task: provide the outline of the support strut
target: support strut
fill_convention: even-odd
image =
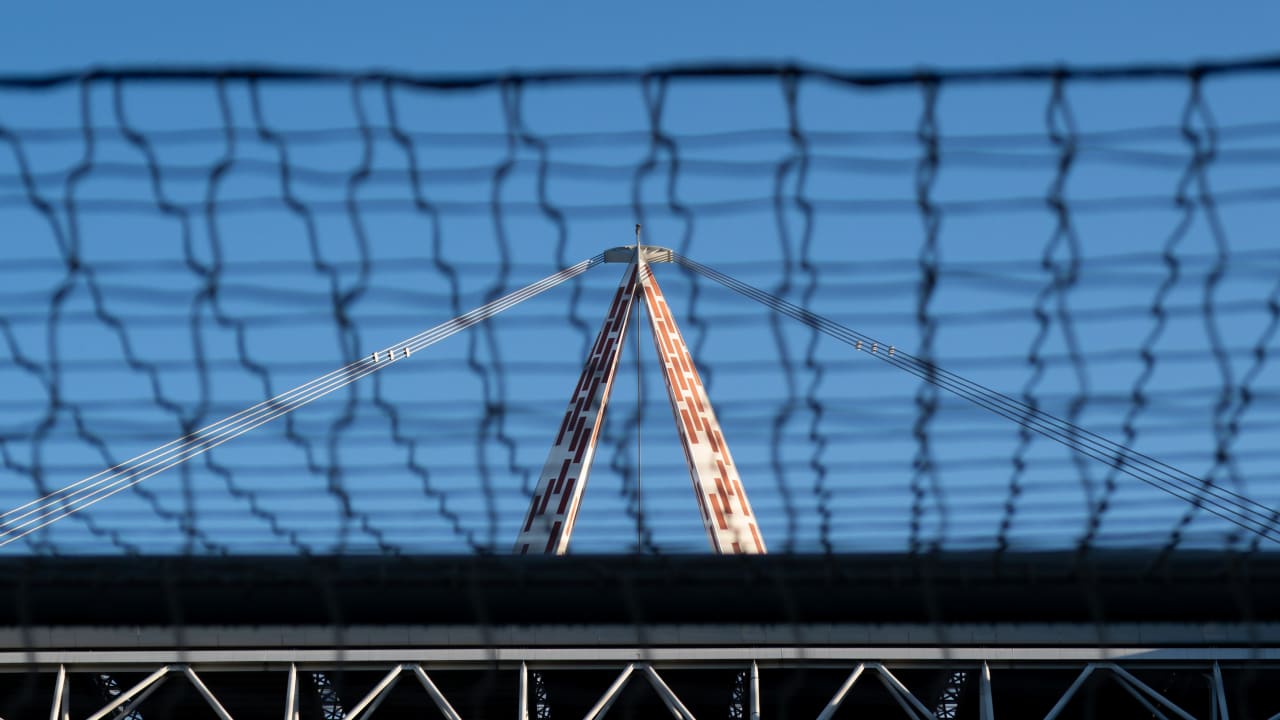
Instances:
[[[543,469],[523,525],[515,544],[515,552],[521,554],[531,552],[561,555],[566,552],[596,448],[597,437],[608,401],[625,337],[627,323],[636,289],[637,264],[633,261],[628,265],[618,286],[608,313],[593,345],[577,385],[574,390]]]
[[[648,263],[641,262],[640,281],[656,348],[664,369],[664,377],[675,421],[684,450],[692,484],[711,546],[716,553],[765,553],[766,549],[745,491],[714,411],[690,354]]]
[[[652,246],[615,247],[604,254],[605,262],[627,262],[627,266],[571,398],[542,471],[514,549],[515,553],[565,554],[581,503],[624,342],[632,305],[638,296],[648,307],[648,318],[656,351],[662,363],[665,384],[705,530],[713,551],[724,554],[767,552],[765,545],[722,431],[691,356],[650,267],[651,262],[670,262],[673,255],[669,249]]]

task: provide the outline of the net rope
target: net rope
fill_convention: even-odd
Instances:
[[[1280,60],[1260,58],[1215,63],[867,72],[772,64],[674,66],[644,70],[449,76],[262,68],[124,68],[0,77],[0,220],[11,238],[0,255],[0,504],[6,553],[488,553],[509,545],[549,441],[546,428],[582,363],[610,281],[594,274],[474,329],[401,372],[344,384],[429,316],[437,324],[508,295],[514,286],[631,240],[633,223],[645,225],[645,242],[673,248],[691,273],[659,271],[774,549],[805,552],[1146,548],[1227,548],[1256,553],[1277,530],[1274,431],[1280,423],[1280,383],[1273,360],[1280,321],[1280,258],[1274,248],[1280,118],[1263,102]],[[612,408],[579,536],[585,550],[704,551],[688,496],[670,477],[682,465],[649,363],[623,358],[621,383],[641,389]],[[295,403],[316,376],[329,379],[327,398],[179,466],[167,466]],[[739,282],[772,311],[710,287]],[[636,482],[638,433],[644,433],[644,495]],[[164,466],[164,480],[133,482]],[[872,342],[882,363],[862,363]]]

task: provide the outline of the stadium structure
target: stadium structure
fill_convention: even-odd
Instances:
[[[69,89],[81,118],[76,128],[11,127],[0,102],[0,214],[22,233],[44,224],[59,257],[9,261],[0,330],[11,400],[0,400],[4,511],[0,518],[0,717],[60,720],[468,718],[783,718],[1280,720],[1280,514],[1275,509],[1269,360],[1280,325],[1280,269],[1273,247],[1232,247],[1222,218],[1244,207],[1257,229],[1280,195],[1255,172],[1273,160],[1277,122],[1216,123],[1207,87],[1275,76],[1280,59],[1217,64],[865,74],[776,65],[444,78],[235,68],[104,70],[71,75],[0,77],[0,94],[43,98]],[[660,472],[647,473],[648,505],[621,448],[644,426],[642,397],[613,438],[605,421],[634,331],[637,357],[646,327],[693,497]],[[765,83],[782,98],[784,131],[677,132],[666,126],[679,84]],[[639,88],[645,131],[538,133],[523,113],[537,91],[609,90]],[[1178,123],[1091,132],[1077,127],[1071,94],[1083,85],[1166,83],[1180,92]],[[945,91],[1030,86],[1046,91],[1040,133],[943,134]],[[385,303],[403,289],[377,275],[398,264],[441,278],[434,311],[450,318],[394,344],[362,345],[360,302]],[[944,262],[943,223],[1048,212],[1050,240],[1022,265],[979,253],[969,265]],[[910,92],[921,112],[910,132],[813,130],[800,121],[812,88],[846,94]],[[75,373],[118,370],[150,384],[150,404],[179,418],[179,438],[122,461],[116,447],[152,436],[94,414],[118,401],[101,378],[86,392]],[[885,248],[816,229],[831,219],[882,213],[923,220],[919,248],[905,270],[887,260],[823,296],[824,283]],[[538,372],[547,357],[582,366],[562,415],[530,410],[540,464],[528,472],[507,375]],[[491,92],[501,102],[501,133],[417,131],[404,120],[411,99]],[[1174,216],[1158,252],[1115,253],[1082,243],[1084,216],[1158,209]],[[568,281],[618,268],[622,279],[597,296],[575,285],[568,313],[518,316],[539,346],[504,366],[494,326]],[[677,223],[671,248],[634,241],[572,263],[574,215]],[[136,256],[118,263],[139,276],[111,282],[117,261],[94,254],[95,214],[129,218],[182,253],[173,263]],[[276,378],[313,368],[291,340],[255,345],[254,333],[316,320],[335,328],[344,365],[279,393]],[[940,181],[953,165],[982,172],[1048,163],[1044,196],[947,197]],[[826,381],[850,357],[911,385],[909,421],[846,412],[876,389]],[[219,126],[146,129],[129,118],[178,104],[129,94],[137,89],[213,89]],[[1173,198],[1125,194],[1127,178],[1100,180],[1106,196],[1077,199],[1068,185],[1093,161],[1125,168],[1177,167]],[[194,401],[168,386],[166,360],[138,351],[141,330],[176,320],[192,336]],[[901,285],[894,271],[913,278],[904,334],[856,331],[843,305]],[[287,111],[307,116],[306,91],[338,85],[355,125],[280,131],[262,99],[278,92]],[[614,534],[631,553],[581,546],[599,514],[583,502],[592,469],[625,477]],[[1030,316],[1029,346],[956,366],[938,328],[957,326],[995,344],[1011,314]],[[285,228],[265,207],[300,227],[307,261],[228,260],[247,227]],[[911,445],[908,481],[836,487],[834,467],[876,455],[875,443]],[[695,224],[726,215],[749,226],[762,207],[774,217],[777,249],[726,243],[711,255]],[[223,464],[224,452],[276,428],[323,486],[318,493],[254,454]],[[473,412],[474,429],[449,415],[430,425],[380,384],[399,374],[439,386],[449,412]],[[408,213],[429,227],[408,245],[426,261],[376,261],[375,217]],[[97,323],[119,340],[123,361],[66,356],[66,323]],[[777,361],[744,359],[712,384],[711,331],[756,330],[728,354],[776,345]],[[266,400],[208,423],[226,368],[261,381]],[[407,457],[403,474],[346,450],[342,434],[369,426]],[[786,392],[762,431],[732,414],[766,371]],[[1139,369],[1120,391],[1090,387],[1086,370],[1123,355]],[[1220,369],[1220,388],[1161,387],[1153,377],[1179,366]],[[392,471],[423,480],[412,507],[369,501]],[[299,160],[299,152],[355,140],[355,167],[339,171]],[[244,552],[216,536],[231,502],[231,536],[249,521],[277,552]],[[108,468],[65,486],[50,479],[85,458],[47,449],[91,446]],[[509,206],[552,229],[553,243],[510,243]],[[333,395],[348,398],[327,429],[311,433],[295,412]],[[451,483],[427,455],[471,442],[464,481]],[[496,252],[447,245],[477,216],[491,222]],[[1149,420],[1152,434],[1212,466],[1201,474],[1138,441]],[[644,151],[615,165],[564,160],[559,151],[612,152],[638,144]],[[317,543],[306,518],[320,515],[318,497],[341,508],[331,537]],[[1079,341],[1085,322],[1124,325],[1097,336],[1133,341],[1122,352]],[[767,320],[703,306],[702,287],[765,312]],[[706,542],[695,548],[652,536],[697,518]],[[697,194],[763,175],[768,194],[722,197]],[[1054,368],[1075,371],[1078,387],[1065,403],[1045,387]],[[1179,317],[1201,322],[1208,347],[1177,347]],[[1208,451],[1185,436],[1194,403],[1209,416]],[[552,191],[557,175],[592,183],[577,206]],[[465,352],[411,377],[458,335],[473,340]],[[44,146],[80,148],[63,170],[42,169]],[[881,175],[904,172],[908,197],[877,197]],[[1085,419],[1086,404],[1119,406],[1105,433]],[[1011,366],[1028,372],[1020,394],[992,386]],[[842,152],[908,142],[909,159]],[[474,257],[497,279],[479,288],[465,281]],[[858,530],[878,520],[906,529],[889,540]],[[535,265],[552,274],[513,290],[512,276]],[[477,396],[448,386],[458,366],[472,374]],[[500,147],[496,162],[471,164],[466,147]],[[1150,305],[1134,309],[1128,284],[1155,288]],[[786,152],[764,162],[750,155],[780,137]],[[531,192],[513,200],[503,190],[523,171]],[[600,199],[615,180],[630,194],[621,206]],[[426,158],[463,152],[457,166],[429,169]],[[91,195],[97,173],[127,196]],[[425,541],[405,542],[395,523],[404,515]],[[168,315],[122,310],[131,297],[172,313]],[[947,524],[969,512],[980,541]],[[149,488],[176,476],[181,502]],[[179,541],[177,552],[154,552],[151,534]],[[770,283],[743,281],[734,268],[772,273]],[[947,491],[939,477],[949,467],[969,474]],[[1006,454],[986,420],[1014,434]],[[459,199],[448,193],[472,181],[484,192]],[[1138,225],[1092,229],[1112,241]],[[666,182],[660,202],[645,195],[654,177]],[[217,498],[192,477],[221,479]],[[995,513],[974,511],[996,487]],[[191,159],[220,142],[211,165]],[[947,314],[956,296],[977,310]],[[1196,302],[1178,304],[1190,276]],[[749,254],[731,269],[714,258]],[[1209,182],[1234,168],[1225,190]],[[1053,477],[1037,489],[1033,466]],[[982,305],[1003,292],[1009,307]],[[292,301],[307,309],[282,321]]]

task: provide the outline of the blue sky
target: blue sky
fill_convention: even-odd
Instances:
[[[229,156],[212,86],[126,86],[121,97],[129,123],[154,141],[168,198],[192,205],[190,251],[175,220],[157,211],[142,154],[124,139],[109,86],[86,95],[97,142],[87,157],[75,88],[0,94],[0,123],[18,132],[47,199],[83,203],[75,233],[137,355],[156,365],[162,396],[129,360],[82,282],[67,295],[53,345],[44,326],[66,263],[49,226],[23,197],[13,156],[0,151],[0,221],[11,241],[0,245],[0,311],[14,323],[22,356],[48,368],[57,355],[65,394],[119,459],[163,443],[201,406],[208,421],[263,399],[262,381],[245,363],[233,334],[191,305],[202,285],[183,263],[223,253],[221,311],[249,322],[248,355],[281,391],[343,363],[343,346],[331,314],[333,286],[368,288],[352,310],[361,352],[387,346],[473,305],[631,237],[633,192],[643,198],[650,242],[688,246],[689,255],[906,349],[918,347],[919,265],[927,237],[918,212],[922,91],[916,86],[864,92],[806,82],[796,103],[814,165],[798,172],[780,82],[672,83],[662,125],[682,142],[678,197],[697,208],[691,225],[668,207],[666,165],[637,180],[633,171],[650,153],[643,95],[636,86],[528,88],[520,98],[524,128],[551,141],[551,201],[568,212],[563,235],[537,205],[539,156],[529,147],[509,148],[497,90],[441,95],[376,87],[263,85],[257,96],[265,126],[281,134],[298,176],[290,189],[314,214],[314,232],[280,201],[279,147],[255,135],[254,91],[243,82],[227,88],[227,108],[240,132]],[[1117,438],[1137,383],[1156,399],[1138,418],[1138,447],[1200,474],[1211,470],[1218,389],[1247,375],[1278,271],[1276,201],[1243,200],[1220,207],[1231,264],[1213,298],[1225,307],[1208,326],[1201,311],[1222,233],[1171,205],[1191,157],[1180,128],[1189,88],[1181,81],[1070,85],[1067,102],[1084,147],[1064,187],[1085,270],[1069,292],[1053,290],[1052,273],[1071,259],[1055,238],[1056,217],[1040,204],[1059,172],[1049,130],[1063,122],[1046,83],[944,87],[936,111],[945,154],[929,194],[945,208],[938,242],[947,271],[931,302],[941,364],[1008,393],[1030,392],[1060,415],[1083,396],[1082,422]],[[552,3],[26,3],[8,10],[0,34],[2,72],[80,71],[90,66],[272,64],[436,74],[628,67],[721,60],[789,60],[844,69],[1127,63],[1249,57],[1280,50],[1276,4],[1130,3]],[[94,520],[153,550],[185,547],[184,511],[211,537],[243,549],[289,549],[264,518],[274,514],[312,549],[326,549],[341,532],[333,483],[348,489],[356,511],[376,520],[391,544],[419,551],[466,551],[470,542],[505,550],[568,393],[620,267],[606,266],[581,281],[582,296],[565,286],[499,318],[490,331],[455,338],[361,386],[350,425],[338,396],[297,413],[298,437],[267,427],[212,453],[230,475],[198,462],[145,483],[155,498],[127,492],[93,508]],[[1069,546],[1106,474],[1042,440],[1025,447],[1010,424],[946,399],[931,429],[943,477],[937,489],[912,470],[918,384],[789,324],[772,324],[763,309],[665,267],[658,275],[692,343],[771,547],[819,548],[819,517],[833,510],[835,547],[849,551],[905,548],[916,482],[925,490],[921,533],[955,547],[988,547],[1016,486],[1015,545]],[[1206,82],[1207,103],[1223,132],[1211,180],[1218,194],[1275,186],[1280,80],[1265,75]],[[40,443],[28,436],[50,404],[43,388],[8,349],[0,357],[0,425],[19,463],[43,462],[46,484],[57,487],[99,470],[104,460],[63,415]],[[645,499],[660,547],[698,551],[705,547],[645,338]],[[631,440],[619,421],[608,426],[574,545],[590,551],[627,548]],[[1247,491],[1280,503],[1273,442],[1280,375],[1272,362],[1256,380],[1259,398],[1235,447]],[[1118,543],[1164,538],[1183,507],[1125,479],[1103,535]],[[429,197],[453,205],[437,228],[411,207],[405,150],[382,133],[366,143],[357,131],[356,102],[371,126],[386,126],[391,102],[403,127],[425,133],[418,145]],[[1052,315],[1064,297],[1088,363],[1086,378],[1074,371],[1057,317],[1039,344],[1037,310]],[[1156,338],[1149,309],[1169,273],[1159,254],[1170,247],[1182,270],[1164,300],[1173,318]],[[31,496],[30,470],[0,467],[0,505],[15,505]],[[635,413],[635,358],[625,356],[611,418]],[[60,547],[105,550],[83,525],[64,521],[50,537]],[[501,392],[512,453],[481,416],[486,394]],[[216,190],[225,205],[210,223],[200,211],[214,165],[235,158]],[[365,156],[372,170],[355,227],[343,202]],[[1032,208],[964,212],[965,202],[1030,196]],[[147,208],[133,215],[91,211],[91,200],[126,198]],[[493,222],[494,168],[510,159],[514,168],[497,193],[510,210]],[[783,266],[809,240],[816,276]],[[433,493],[443,490],[471,535],[457,532]],[[1162,201],[1108,212],[1105,201],[1136,196]],[[1213,331],[1229,351],[1228,377],[1210,351]],[[1168,360],[1143,381],[1142,347]],[[764,138],[720,142],[716,135],[765,128]],[[1221,523],[1199,521],[1204,543],[1220,542]],[[639,133],[639,140],[575,141],[601,133]],[[350,546],[368,551],[376,538],[355,527]],[[896,211],[856,209],[871,199],[901,203]],[[236,198],[267,198],[267,206],[236,211]],[[1050,358],[1044,375],[1033,373],[1028,353]],[[1031,470],[1013,473],[1010,459],[1025,451]],[[457,271],[456,285],[432,263],[440,258]],[[195,130],[196,140],[165,140],[167,132]],[[817,202],[810,226],[799,201]],[[569,306],[587,329],[564,323]],[[774,435],[787,400],[798,402]]]
[[[77,68],[92,64],[269,62],[430,72],[495,71],[566,66],[641,66],[678,61],[726,58],[779,58],[850,68],[980,65],[1036,62],[1109,63],[1154,60],[1184,61],[1274,52],[1280,9],[1268,2],[1201,3],[1187,0],[1115,2],[891,2],[614,2],[329,2],[290,3],[231,0],[218,3],[161,2],[52,2],[11,4],[0,32],[3,66],[12,70]]]

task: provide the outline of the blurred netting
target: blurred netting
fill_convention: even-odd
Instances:
[[[641,223],[646,239],[1259,502],[1280,507],[1280,372],[1275,361],[1280,308],[1280,60],[1203,66],[849,75],[799,67],[700,67],[649,72],[457,77],[248,70],[93,71],[80,76],[0,77],[0,505],[13,508],[619,244]],[[389,369],[4,548],[10,553],[507,552],[622,265],[605,265]],[[849,552],[1149,547],[1268,548],[1234,526],[820,335],[672,264],[655,269],[697,359],[771,550]],[[577,552],[705,551],[706,545],[649,339],[625,354],[572,548]]]

